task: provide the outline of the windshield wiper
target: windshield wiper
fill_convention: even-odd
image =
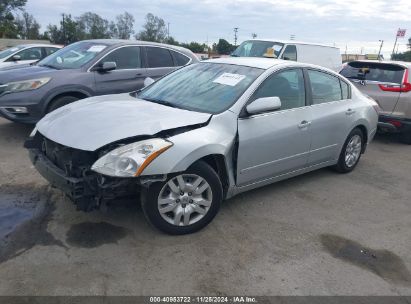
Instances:
[[[39,66],[46,67],[58,70],[62,69],[60,68],[50,64],[40,64],[42,65],[37,65]]]
[[[174,108],[182,109],[182,108],[174,104],[167,101],[161,100],[162,99],[148,98],[141,98],[141,99],[151,102],[156,103],[162,105],[168,106]]]

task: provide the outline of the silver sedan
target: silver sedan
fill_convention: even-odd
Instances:
[[[68,105],[49,114],[39,122],[26,146],[29,150],[33,164],[44,177],[67,194],[81,210],[92,210],[109,201],[114,203],[119,196],[141,193],[143,210],[149,222],[166,233],[175,234],[191,233],[205,227],[217,214],[222,201],[243,192],[330,165],[342,174],[353,171],[376,132],[378,116],[378,105],[362,94],[345,78],[327,69],[316,66],[287,61],[259,58],[227,58],[201,62],[180,69],[151,84],[141,91],[129,94],[111,95],[90,98]]]

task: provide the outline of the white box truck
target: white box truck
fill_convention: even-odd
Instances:
[[[314,64],[325,67],[337,72],[341,71],[342,65],[342,59],[339,48],[325,45],[304,42],[267,39],[254,39],[245,41],[231,54],[231,56],[240,57],[264,57],[296,61],[298,62]]]

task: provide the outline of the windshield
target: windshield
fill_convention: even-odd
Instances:
[[[91,61],[93,59],[107,47],[107,45],[99,43],[85,41],[87,42],[79,42],[75,43],[63,48],[49,56],[44,59],[37,64],[40,66],[46,66],[58,69],[74,69],[79,68]]]
[[[262,69],[234,65],[213,63],[200,63],[188,66],[178,70],[164,77],[142,91],[138,97],[143,99],[184,109],[215,114],[224,111],[234,104],[243,93],[263,71]]]
[[[250,40],[242,43],[232,54],[232,56],[239,57],[261,57],[278,58],[284,45],[284,44],[277,42],[262,41],[254,40]]]
[[[372,81],[394,83],[401,83],[404,73],[404,68],[400,66],[392,64],[388,64],[375,62],[350,62],[341,70],[340,74],[347,78]]]
[[[0,52],[0,59],[1,59],[5,58],[22,49],[26,47],[24,46],[18,46],[10,48],[4,50]]]

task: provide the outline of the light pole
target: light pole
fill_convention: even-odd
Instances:
[[[377,60],[380,60],[380,56],[382,48],[384,41],[385,40],[379,40],[380,44],[379,52],[378,53]]]
[[[238,45],[237,44],[237,33],[239,28],[237,27],[235,27],[234,30],[234,46]]]

